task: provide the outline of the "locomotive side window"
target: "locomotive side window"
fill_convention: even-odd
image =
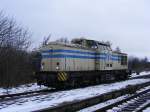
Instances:
[[[127,65],[127,56],[121,56],[121,65]]]
[[[97,45],[97,43],[95,41],[89,40],[90,41],[86,41],[87,47],[92,48],[96,48],[94,49],[98,48]]]
[[[107,67],[109,67],[109,64],[107,64]]]
[[[110,64],[110,67],[112,67],[112,64]]]
[[[109,45],[101,43],[98,43],[100,50],[105,51],[111,51],[111,49]]]

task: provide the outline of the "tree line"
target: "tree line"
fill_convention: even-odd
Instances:
[[[5,16],[3,12],[0,12],[0,86],[6,87],[6,88],[19,85],[20,84],[31,82],[32,80],[31,76],[33,69],[31,62],[32,57],[32,53],[29,53],[27,49],[30,47],[31,43],[31,35],[27,29],[25,29],[16,23],[16,22],[13,18],[9,18],[6,16]]]
[[[134,56],[130,56],[128,60],[128,65],[130,70],[132,70],[132,72],[136,72],[138,74],[143,71],[150,71],[150,63],[147,57],[143,58],[139,58]]]

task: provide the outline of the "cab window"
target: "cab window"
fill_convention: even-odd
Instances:
[[[127,65],[127,56],[121,56],[121,65]]]

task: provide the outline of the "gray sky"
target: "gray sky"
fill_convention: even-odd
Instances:
[[[70,39],[76,37],[86,37],[90,39],[102,40],[106,41],[108,40],[112,42],[114,47],[119,46],[122,50],[122,51],[126,52],[130,55],[135,55],[141,57],[148,56],[150,59],[150,49],[149,45],[150,39],[150,0],[0,0],[0,9],[4,11],[8,16],[15,18],[18,23],[23,25],[31,30],[33,34],[33,39],[34,45],[38,45],[42,38],[48,34],[52,34],[51,41],[61,37],[67,37]]]

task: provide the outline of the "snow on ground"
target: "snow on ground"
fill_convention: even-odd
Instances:
[[[32,84],[27,84],[12,88],[8,89],[0,88],[0,95],[11,94],[19,93],[33,91],[44,89],[47,87],[41,86],[42,87],[39,86],[35,83],[30,83]]]
[[[0,103],[0,112],[21,112],[19,111],[26,112],[33,111],[50,107],[56,106],[63,103],[67,102],[71,102],[71,101],[87,99],[88,98],[103,94],[103,93],[107,93],[116,90],[120,90],[118,89],[124,88],[129,85],[134,85],[143,83],[148,82],[150,81],[150,79],[134,79],[132,80],[128,80],[120,82],[118,82],[110,84],[105,84],[89,87],[77,89],[66,91],[61,91],[53,93],[49,93],[47,94],[34,96],[25,98],[15,99],[12,101],[4,101]]]
[[[149,107],[144,110],[142,111],[145,112],[150,112],[150,107]]]
[[[143,71],[145,72],[141,72],[138,76],[136,73],[131,74],[131,77],[137,77],[141,76],[150,75],[150,71]]]

